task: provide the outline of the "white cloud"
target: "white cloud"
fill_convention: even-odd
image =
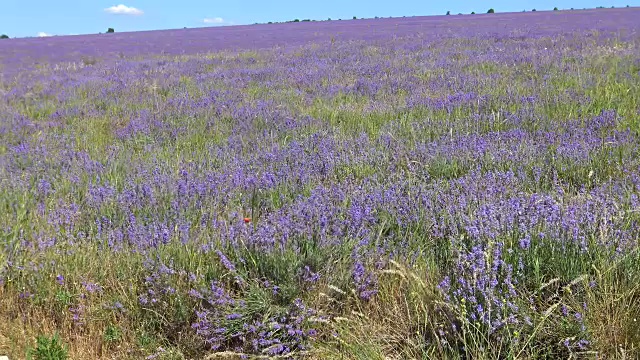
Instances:
[[[216,18],[206,18],[202,21],[205,23],[208,24],[223,24],[227,23],[223,18],[219,17],[214,17]]]
[[[134,7],[131,7],[121,4],[118,5],[109,7],[109,8],[104,9],[105,12],[113,14],[134,15],[142,15],[144,12],[141,10]]]
[[[37,35],[39,37],[47,37],[52,36],[52,35],[45,32],[38,32]]]

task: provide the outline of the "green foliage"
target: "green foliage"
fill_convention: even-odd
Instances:
[[[487,12],[488,14],[492,14],[496,12],[495,11],[493,8],[490,8]]]
[[[473,15],[477,14],[475,12],[471,12],[472,16]]]
[[[36,340],[36,348],[31,350],[26,357],[33,360],[64,360],[68,359],[68,350],[66,345],[62,342],[57,333],[52,337],[50,338],[46,336],[38,336]]]
[[[114,28],[108,28],[107,33],[114,33],[115,32]]]
[[[557,11],[560,10],[556,7],[555,6],[553,10],[555,11]]]
[[[357,17],[355,16],[354,15],[353,20],[357,20]]]
[[[73,296],[72,294],[65,290],[60,290],[56,292],[55,297],[55,302],[62,308],[70,306],[72,304]]]
[[[450,15],[450,11],[447,11],[446,15]]]
[[[3,35],[0,35],[0,39],[8,39],[9,37],[9,36],[5,34],[1,34]]]
[[[104,331],[104,341],[109,344],[120,342],[122,335],[120,328],[112,324],[109,324]]]

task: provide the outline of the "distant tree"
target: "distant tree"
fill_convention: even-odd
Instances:
[[[329,18],[328,17],[327,21],[331,21],[333,19]]]
[[[353,20],[357,20],[357,17],[355,16],[353,16]]]
[[[293,22],[300,22],[300,20],[298,19],[294,19]]]
[[[475,12],[471,12],[472,15],[477,14]]]
[[[496,12],[493,10],[495,9],[491,8],[487,11],[488,14],[492,14]]]
[[[450,11],[448,11],[447,10],[446,15],[450,15]]]
[[[114,33],[115,32],[114,28],[108,28],[107,33]]]
[[[0,35],[0,39],[9,39],[9,36],[5,34],[1,34],[3,35]]]
[[[303,19],[302,22],[309,22],[312,20],[308,19]]]
[[[556,7],[555,6],[553,10],[555,11],[557,11],[560,10]]]
[[[532,12],[535,12],[536,11],[535,7],[533,10],[532,8]]]

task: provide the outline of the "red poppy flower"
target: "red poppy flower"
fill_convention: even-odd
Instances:
[[[242,220],[244,220],[244,223],[248,223],[252,220],[250,219],[252,218],[246,217]]]

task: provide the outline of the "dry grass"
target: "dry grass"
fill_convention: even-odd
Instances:
[[[616,269],[616,264],[608,270],[599,274],[599,280],[596,284],[597,288],[593,289],[587,286],[586,291],[587,306],[586,319],[592,332],[594,347],[597,351],[600,359],[640,359],[640,283],[632,277],[625,279],[625,275]]]
[[[382,359],[442,358],[443,354],[437,352],[437,347],[428,345],[434,337],[438,319],[442,319],[443,313],[435,309],[440,296],[436,288],[437,284],[433,272],[416,270],[410,271],[400,264],[393,262],[391,268],[380,272],[379,294],[366,304],[355,300],[349,302],[350,306],[346,307],[345,316],[334,318],[331,323],[336,334],[334,338],[319,346],[313,357],[320,359],[336,358],[345,359]]]
[[[35,308],[25,310],[18,302],[18,295],[4,290],[0,287],[0,339],[0,354],[6,354],[12,359],[25,359],[27,351],[33,346],[37,335],[51,335],[58,332],[61,338],[68,346],[70,359],[113,359],[134,358],[133,351],[137,348],[132,341],[125,336],[118,347],[109,347],[104,341],[102,328],[96,323],[89,323],[80,331],[72,327],[68,318],[58,323],[48,314]]]

